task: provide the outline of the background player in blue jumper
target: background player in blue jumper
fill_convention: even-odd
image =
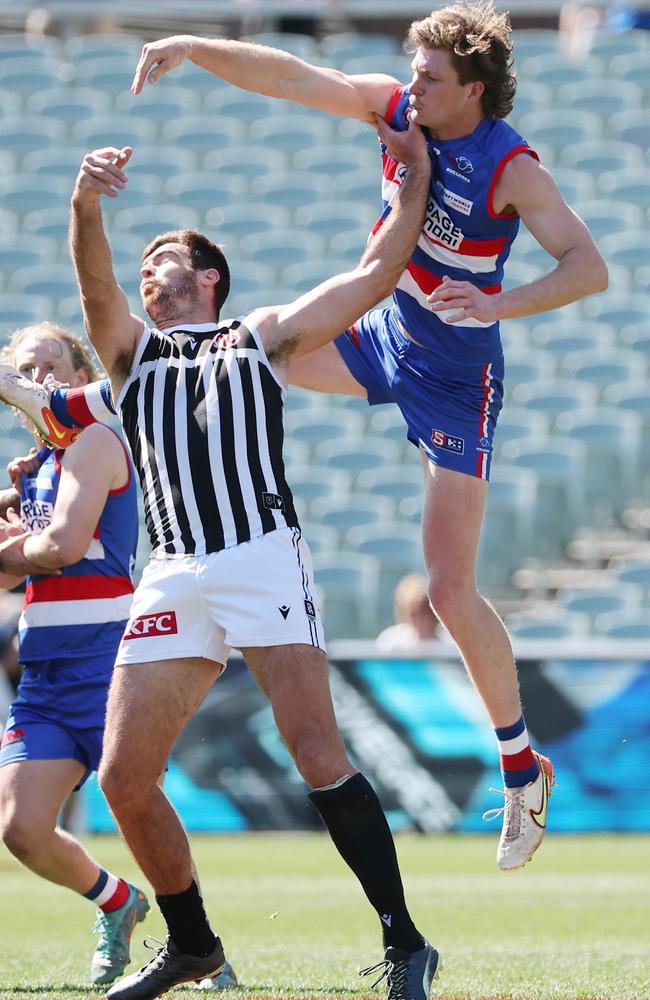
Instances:
[[[25,669],[2,736],[0,752],[0,831],[6,847],[25,865],[43,878],[76,891],[98,907],[95,927],[100,937],[90,966],[93,983],[111,983],[129,962],[129,940],[137,922],[143,920],[150,906],[142,892],[101,867],[74,837],[57,825],[57,818],[69,794],[80,787],[100,760],[106,702],[116,651],[127,619],[133,592],[131,572],[137,538],[136,482],[124,447],[114,432],[99,423],[84,431],[65,453],[46,448],[10,465],[15,486],[0,493],[0,540],[24,536],[23,557],[6,555],[0,575],[0,587],[13,588],[27,578],[26,601],[19,624],[19,657]],[[85,385],[99,377],[87,348],[79,339],[51,323],[42,323],[16,331],[2,355],[28,377],[41,382],[48,373],[71,386]]]
[[[557,308],[606,288],[608,270],[585,225],[564,201],[554,181],[523,138],[503,120],[511,111],[516,89],[508,15],[489,4],[456,3],[412,24],[407,38],[413,51],[412,78],[407,86],[384,74],[351,75],[307,63],[283,51],[235,41],[176,36],[145,45],[133,80],[136,94],[187,59],[238,87],[368,122],[379,113],[396,129],[404,128],[408,117],[426,130],[432,173],[428,213],[418,244],[397,285],[390,309],[367,312],[346,335],[291,363],[290,382],[315,390],[367,396],[369,403],[396,402],[406,421],[408,438],[420,449],[424,471],[423,543],[431,605],[459,648],[496,731],[505,789],[502,832],[497,851],[498,867],[509,871],[525,865],[542,840],[553,773],[550,762],[532,750],[523,717],[511,645],[499,616],[477,590],[475,575],[476,554],[487,495],[493,435],[502,402],[504,367],[498,321]],[[503,292],[502,272],[521,219],[557,264],[538,280]],[[382,148],[383,178],[381,225],[400,186],[404,168]]]

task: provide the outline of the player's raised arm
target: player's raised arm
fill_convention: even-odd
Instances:
[[[397,82],[394,78],[383,74],[372,74],[351,76],[334,69],[312,65],[287,52],[260,45],[224,39],[206,39],[188,35],[177,35],[146,44],[143,48],[135,73],[132,87],[133,93],[140,94],[146,82],[153,84],[163,75],[174,69],[187,59],[229,83],[246,90],[277,98],[282,98],[338,115],[373,122],[373,113],[384,114]]]
[[[377,129],[390,154],[406,167],[406,173],[389,214],[369,243],[357,268],[329,279],[288,305],[256,309],[250,315],[250,322],[260,332],[268,354],[276,363],[314,350],[340,334],[363,314],[392,292],[415,246],[423,224],[431,180],[428,147],[421,129],[412,123],[406,132],[395,132],[382,119],[377,122]]]
[[[102,195],[115,198],[128,181],[123,169],[132,154],[132,150],[107,147],[85,155],[76,180],[71,202],[70,249],[78,280],[86,327],[90,339],[106,370],[113,379],[127,373],[139,338],[143,330],[143,321],[130,313],[127,299],[114,274],[110,248],[103,226],[100,199]]]

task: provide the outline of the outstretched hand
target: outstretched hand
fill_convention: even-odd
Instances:
[[[131,146],[120,149],[113,147],[105,147],[86,154],[83,160],[76,180],[74,196],[79,197],[90,194],[94,196],[102,194],[112,198],[117,197],[119,191],[126,186],[128,178],[123,168],[129,160],[133,152]]]
[[[144,44],[135,72],[131,88],[133,94],[140,94],[146,82],[153,84],[162,76],[179,66],[187,57],[190,46],[190,36],[177,35],[168,37],[155,42]]]
[[[403,131],[394,130],[382,116],[374,115],[375,125],[380,141],[386,146],[389,156],[408,167],[413,166],[417,163],[428,163],[429,158],[427,141],[421,128],[416,124],[408,121],[407,129]]]

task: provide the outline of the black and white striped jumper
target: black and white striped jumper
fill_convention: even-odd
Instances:
[[[270,365],[258,333],[236,320],[227,323],[177,326],[163,332],[146,328],[137,348],[131,371],[120,393],[117,407],[140,479],[144,500],[145,521],[155,557],[207,554],[240,544],[282,527],[299,527],[291,493],[285,478],[283,458],[283,405],[286,391]]]

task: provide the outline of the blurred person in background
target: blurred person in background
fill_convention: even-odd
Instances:
[[[411,573],[403,577],[397,585],[394,595],[394,612],[395,624],[386,628],[377,636],[376,643],[379,650],[384,653],[416,652],[421,643],[433,640],[450,645],[450,638],[432,609],[428,595],[427,579],[423,574]]]
[[[57,821],[66,801],[100,765],[106,701],[116,652],[127,619],[133,592],[131,577],[137,538],[136,484],[131,464],[119,436],[100,423],[82,432],[66,452],[42,446],[8,465],[13,487],[1,493],[0,542],[22,539],[19,553],[0,544],[0,587],[12,589],[26,580],[25,604],[19,622],[19,659],[24,671],[9,710],[0,747],[0,832],[8,850],[36,875],[80,893],[98,909],[95,930],[100,936],[91,963],[91,979],[96,984],[112,982],[129,963],[129,941],[136,923],[144,919],[150,905],[141,891],[102,867]],[[1,355],[24,375],[40,383],[50,372],[58,381],[80,387],[99,377],[87,347],[71,333],[46,321],[17,331]]]
[[[585,224],[565,202],[555,182],[524,139],[504,120],[512,109],[516,90],[508,14],[487,3],[459,3],[438,9],[411,25],[407,38],[413,53],[411,82],[406,86],[384,73],[352,75],[306,62],[284,51],[244,42],[179,35],[144,45],[131,88],[137,93],[186,60],[241,88],[369,123],[379,114],[395,129],[407,129],[409,120],[421,126],[427,136],[432,176],[428,209],[420,239],[396,286],[391,307],[369,311],[337,338],[309,355],[292,360],[289,382],[318,391],[367,396],[369,404],[395,402],[406,420],[408,439],[420,449],[424,472],[423,543],[431,605],[455,642],[494,726],[504,786],[503,824],[496,860],[502,870],[520,869],[540,846],[546,828],[547,802],[554,779],[551,762],[532,749],[524,718],[512,648],[501,619],[477,589],[475,563],[490,474],[493,435],[502,404],[504,364],[498,321],[544,312],[573,302],[607,287],[607,268]],[[547,274],[525,285],[505,290],[500,282],[521,219],[556,264]],[[402,182],[403,166],[381,144],[383,212],[372,233],[384,224]]]

